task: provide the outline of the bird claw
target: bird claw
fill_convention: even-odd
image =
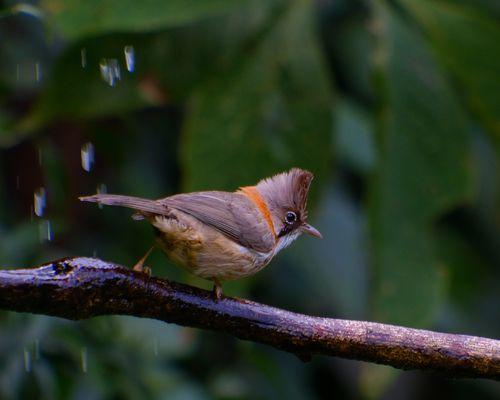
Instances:
[[[153,248],[153,247],[148,250],[148,251],[134,266],[132,269],[135,271],[140,272],[146,273],[147,275],[151,276],[152,271],[150,267],[146,266],[144,266],[144,264],[147,258],[151,252]]]
[[[217,301],[221,300],[222,296],[222,289],[221,285],[218,281],[214,280],[213,295],[214,293],[215,301]]]

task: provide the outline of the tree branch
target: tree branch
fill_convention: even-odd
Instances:
[[[181,325],[226,332],[239,338],[267,344],[296,354],[304,360],[316,354],[329,355],[390,365],[397,368],[439,371],[454,377],[479,377],[500,380],[500,340],[454,334],[448,334],[377,323],[314,317],[286,311],[246,300],[224,297],[219,301],[215,301],[211,292],[157,278],[96,259],[79,257],[60,260],[29,269],[0,270],[0,308],[13,311],[43,314],[78,320],[100,315],[120,314],[151,318]]]

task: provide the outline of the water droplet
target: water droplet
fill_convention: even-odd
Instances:
[[[18,174],[16,177],[16,189],[19,190],[20,188],[20,177]]]
[[[96,190],[98,194],[103,194],[107,193],[107,188],[106,184],[102,183],[98,185]]]
[[[86,48],[82,48],[81,51],[81,64],[82,68],[86,68],[87,64],[87,52]]]
[[[41,65],[39,61],[38,61],[36,62],[35,63],[35,80],[36,82],[40,82],[42,74],[41,67]]]
[[[89,173],[94,163],[94,147],[92,143],[89,142],[84,144],[81,148],[81,162],[82,168]]]
[[[25,372],[30,372],[31,370],[32,361],[31,357],[31,353],[25,346],[24,351],[24,366]]]
[[[102,59],[99,65],[102,79],[106,82],[111,86],[115,86],[117,81],[121,80],[121,71],[120,66],[117,59]]]
[[[81,367],[83,372],[86,373],[87,373],[88,365],[88,352],[86,347],[82,347],[81,352]]]
[[[96,190],[98,194],[105,193],[107,193],[107,186],[103,183],[102,183],[98,185]],[[98,205],[99,209],[103,209],[103,204],[99,203]]]
[[[39,237],[40,243],[42,243],[46,241],[52,241],[53,239],[53,233],[50,221],[48,220],[40,220],[39,223]]]
[[[93,258],[97,258],[97,250],[94,249],[93,252]]]
[[[102,59],[99,65],[100,70],[102,79],[109,83],[109,67],[108,62],[106,59]]]
[[[135,51],[133,46],[129,45],[124,47],[124,53],[125,57],[126,67],[129,72],[133,72],[135,68]]]
[[[39,189],[34,192],[34,212],[38,217],[42,217],[44,213],[44,211],[46,204],[46,191],[44,187],[40,187]]]
[[[37,7],[30,4],[23,3],[14,5],[11,9],[13,13],[22,13],[30,15],[36,18],[41,19],[44,17],[44,13],[42,12],[40,8]]]

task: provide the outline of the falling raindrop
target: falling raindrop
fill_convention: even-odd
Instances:
[[[111,86],[115,86],[117,81],[121,80],[121,71],[120,66],[117,59],[102,59],[99,65],[102,79],[106,82]]]
[[[107,186],[103,183],[102,183],[97,186],[97,190],[96,190],[98,194],[107,193]],[[98,206],[101,210],[103,207],[104,206],[100,203],[98,203]]]
[[[13,13],[22,13],[30,15],[36,18],[43,19],[44,15],[40,8],[37,7],[30,4],[22,3],[20,4],[14,5],[11,9]]]
[[[93,252],[93,258],[97,258],[97,250],[94,249]]]
[[[40,220],[39,223],[39,239],[41,243],[45,242],[46,241],[52,241],[53,239],[53,233],[50,221],[48,220]]]
[[[107,188],[106,184],[102,183],[98,185],[96,190],[98,194],[103,194],[107,193]]]
[[[133,46],[129,45],[124,47],[124,53],[125,57],[126,67],[129,72],[133,72],[135,68],[135,51]]]
[[[89,142],[84,144],[81,148],[81,162],[82,168],[89,173],[94,163],[94,147],[92,143]]]
[[[18,174],[16,177],[16,189],[19,190],[20,188],[20,177]]]
[[[81,51],[81,64],[82,68],[86,68],[87,64],[87,52],[86,48],[82,48]]]
[[[46,204],[46,191],[44,187],[40,187],[39,189],[34,192],[34,212],[38,217],[42,217],[43,215]]]
[[[113,79],[113,87],[116,82],[116,80],[120,80],[121,78],[121,71],[120,66],[117,59],[110,59],[109,61],[109,65],[110,71],[112,75]]]
[[[102,79],[109,83],[109,67],[107,59],[102,59],[99,65],[100,70]]]
[[[88,361],[88,352],[86,347],[82,347],[81,352],[81,367],[83,372],[86,373],[87,373]]]
[[[31,357],[31,353],[25,346],[24,351],[24,366],[25,372],[30,372],[31,370],[32,361]]]
[[[35,64],[35,80],[36,82],[40,82],[41,78],[41,65],[39,61],[38,60]]]

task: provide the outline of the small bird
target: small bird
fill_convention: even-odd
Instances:
[[[135,210],[134,219],[139,220],[145,219],[153,225],[156,233],[156,245],[176,264],[185,268],[193,274],[214,282],[214,293],[217,300],[222,296],[221,282],[238,279],[252,275],[264,268],[278,252],[288,246],[303,232],[319,238],[323,237],[319,231],[307,223],[307,198],[313,174],[298,168],[294,168],[289,171],[261,180],[254,186],[240,187],[236,192],[208,191],[179,194],[156,200],[121,195],[99,194],[78,198],[83,201],[130,208]],[[144,271],[143,263],[152,249],[135,265],[134,270]]]

